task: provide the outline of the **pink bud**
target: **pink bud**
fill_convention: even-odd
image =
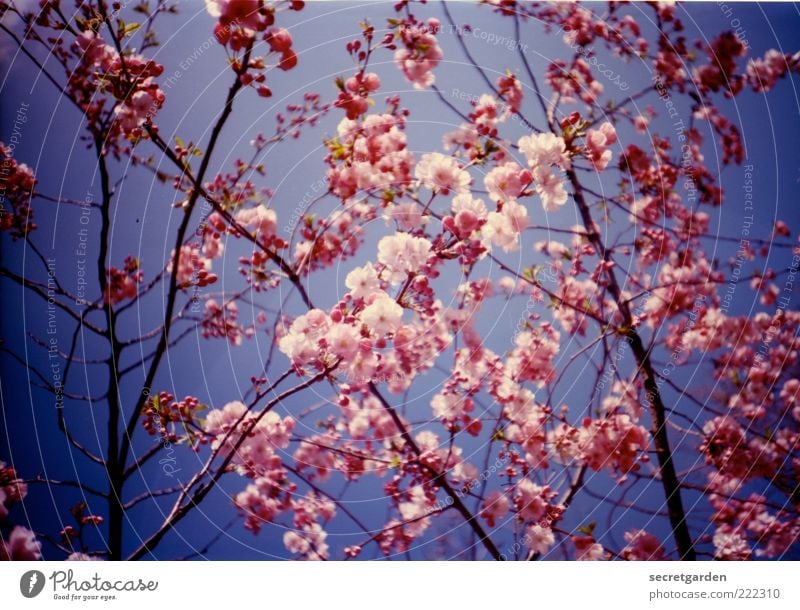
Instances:
[[[355,77],[351,77],[346,80],[345,86],[349,91],[353,92],[357,92],[359,88],[359,81]]]
[[[297,65],[297,57],[294,51],[289,50],[284,52],[278,67],[283,70],[287,71],[293,68]]]
[[[267,33],[265,39],[274,52],[285,53],[290,50],[293,42],[290,33],[285,28],[274,28]]]
[[[380,79],[376,73],[367,73],[364,78],[364,86],[368,91],[373,92],[380,88]]]

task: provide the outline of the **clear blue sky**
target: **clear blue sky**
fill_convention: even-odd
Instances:
[[[334,77],[353,72],[344,44],[358,33],[358,22],[366,16],[380,30],[393,12],[390,3],[309,2],[303,12],[281,15],[280,24],[290,28],[301,63],[296,71],[269,74],[274,97],[265,101],[247,91],[236,100],[234,118],[226,128],[211,167],[229,169],[234,159],[247,154],[249,140],[258,132],[271,133],[276,112],[312,89],[327,99],[335,98]],[[15,156],[35,168],[42,192],[78,199],[98,194],[98,176],[81,136],[81,117],[22,56],[14,56],[7,37],[3,41],[2,136],[7,139],[19,104],[29,104],[29,117]],[[163,19],[158,30],[162,44],[153,57],[165,66],[165,75],[180,74],[165,90],[167,101],[157,120],[164,137],[204,143],[232,77],[222,49],[210,38],[213,21],[199,1],[180,2],[181,16]],[[776,217],[797,228],[799,108],[796,81],[783,81],[769,97],[748,92],[722,105],[746,138],[748,162],[755,165],[757,237],[768,238]],[[101,469],[71,454],[57,429],[52,397],[29,385],[23,368],[7,359],[1,359],[3,426],[0,439],[0,458],[13,463],[24,477],[46,471],[51,478],[77,478],[102,489],[105,480]],[[169,388],[176,395],[194,394],[215,407],[240,397],[268,351],[271,338],[262,335],[238,348],[192,336],[166,359],[156,388]],[[132,169],[118,188],[110,261],[119,264],[128,253],[139,255],[148,278],[164,263],[172,247],[165,237],[174,232],[179,218],[171,207],[174,194],[141,169]],[[733,17],[724,15],[716,3],[681,7],[690,39],[728,29],[732,18],[738,19],[756,56],[773,47],[795,52],[800,46],[800,15],[795,4],[736,4]],[[325,176],[323,136],[332,134],[342,114],[335,110],[315,130],[263,157],[268,173],[262,184],[276,190],[273,204],[283,222]],[[416,153],[441,149],[441,137],[461,120],[430,92],[413,91],[402,78],[387,52],[379,52],[371,65],[383,81],[377,108],[386,95],[400,94],[411,113],[408,126],[409,145]],[[158,548],[158,558],[181,557],[202,546],[235,515],[229,497],[247,483],[234,474]],[[47,357],[23,337],[27,331],[42,334],[47,326],[46,304],[3,282],[1,334],[6,343],[43,368]],[[40,202],[37,208],[38,244],[56,263],[69,288],[75,289],[75,253],[81,228],[76,211],[65,207],[57,212]],[[445,30],[439,38],[446,58],[435,71],[439,88],[466,114],[470,107],[453,91],[479,96],[486,88],[466,61],[453,35]],[[236,524],[207,554],[214,559],[286,557],[279,527],[267,527],[257,538]],[[68,519],[67,506],[79,498],[74,492],[33,486],[24,508],[34,528],[55,534]],[[712,221],[712,228],[732,237],[740,235],[743,171],[737,167],[724,169],[720,179],[729,196]],[[493,350],[505,352],[525,301],[492,304],[479,324]],[[522,42],[535,71],[541,76],[549,58],[564,55],[566,48],[557,34],[547,34],[535,23],[524,25]],[[366,479],[347,490],[352,509],[377,528],[386,518],[380,481]],[[473,35],[466,40],[477,61],[491,74],[521,70],[517,55],[504,46]],[[449,5],[458,25],[468,22],[498,36],[513,39],[512,21],[495,16],[487,7],[460,3]],[[78,437],[93,447],[106,424],[103,409],[67,402],[67,414]],[[344,277],[362,258],[315,276],[310,291],[317,304],[331,305],[344,290]],[[128,335],[156,326],[163,308],[161,291],[130,314],[124,327]],[[406,404],[409,419],[428,418],[430,393],[442,380],[435,370],[422,379]],[[593,390],[586,384],[591,375],[579,366],[558,390],[578,414]],[[610,514],[585,495],[570,509],[566,527],[597,520],[601,532]],[[142,506],[127,527],[128,548],[136,545],[138,529],[146,536],[168,501]],[[245,244],[229,240],[221,275],[223,288],[242,286],[235,259],[249,251]],[[645,67],[601,55],[636,91],[650,79]],[[456,521],[457,529],[441,538],[430,536],[411,554],[415,559],[451,553],[441,542],[468,534]],[[566,228],[578,222],[573,204],[546,218],[540,208],[531,208],[533,222]],[[3,262],[41,278],[27,254],[3,238]],[[338,550],[361,539],[343,517],[329,526],[331,546]],[[621,531],[642,525],[643,516],[629,511],[612,527],[608,545],[620,548]],[[155,464],[127,492],[174,483]],[[512,265],[541,262],[529,247],[547,234],[529,234],[521,252],[505,258]],[[79,371],[73,391],[99,393],[103,387],[95,373]],[[281,411],[293,414],[319,399],[310,392],[288,400]],[[634,488],[640,505],[659,506],[661,490]],[[753,304],[752,292],[740,288],[731,311],[748,312]],[[603,495],[615,484],[607,475],[597,474],[588,483],[589,488]],[[710,249],[723,267],[737,245],[720,242]],[[185,475],[193,471],[199,457],[181,450],[176,458]],[[421,16],[434,16],[447,23],[440,4],[434,2],[414,10]],[[528,89],[523,112],[541,123],[538,106]],[[363,252],[368,255],[386,228],[371,227]],[[787,265],[786,251],[772,251],[768,263],[773,269]],[[66,346],[73,326],[59,317],[58,337]],[[135,396],[143,379],[135,374],[122,388]],[[581,346],[570,341],[561,351],[565,360]],[[664,519],[647,527],[666,538]],[[142,433],[135,447],[144,451],[153,440]],[[506,135],[514,140],[526,132],[518,123]],[[457,276],[443,279],[443,295],[457,283]],[[277,308],[281,294],[265,295],[266,304]],[[82,347],[90,357],[97,350],[88,336]],[[94,512],[104,514],[105,505],[89,497]],[[613,84],[606,84],[607,99],[619,99]],[[508,547],[511,537],[497,536],[498,547]],[[465,454],[481,444],[464,439]],[[706,515],[709,507],[702,499],[695,510]],[[343,482],[334,479],[328,488],[339,491]],[[117,178],[127,171],[121,164],[114,169]],[[442,519],[433,531],[447,533]],[[691,404],[677,404],[694,417]],[[96,252],[97,242],[89,240],[89,253]],[[707,377],[699,375],[692,383],[702,385]],[[445,367],[450,360],[446,353],[439,361]],[[146,143],[141,149],[159,157]],[[646,101],[660,110],[654,96]],[[96,229],[99,219],[93,216],[90,227]],[[27,519],[18,507],[15,518]]]

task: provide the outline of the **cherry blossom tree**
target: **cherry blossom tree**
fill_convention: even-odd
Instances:
[[[54,345],[43,328],[31,328],[26,350],[2,343],[4,382],[19,370],[60,404],[54,416],[76,463],[74,481],[22,471],[10,455],[0,466],[0,558],[164,559],[163,542],[224,483],[233,490],[230,510],[259,543],[279,537],[288,557],[313,560],[408,556],[538,560],[752,559],[797,556],[800,533],[800,381],[797,376],[800,317],[793,292],[800,251],[789,223],[776,217],[769,235],[719,231],[731,196],[719,181],[722,166],[748,166],[741,125],[724,111],[737,96],[764,95],[787,84],[800,69],[800,56],[775,49],[755,57],[737,32],[725,31],[692,41],[673,2],[566,4],[488,0],[474,13],[515,33],[491,67],[473,57],[476,26],[457,24],[449,4],[404,1],[383,5],[383,22],[355,20],[339,50],[353,60],[351,71],[300,92],[250,144],[250,154],[218,169],[222,133],[233,128],[240,98],[278,96],[288,72],[304,70],[302,47],[286,26],[306,6],[299,0],[205,0],[205,13],[190,26],[207,28],[216,54],[226,56],[225,99],[206,133],[178,133],[163,115],[169,103],[188,103],[167,86],[157,32],[181,19],[171,1],[43,0],[35,5],[0,1],[3,37],[83,120],[82,141],[92,154],[101,196],[85,202],[56,195],[6,141],[0,148],[3,207],[0,223],[4,252],[25,251],[26,267],[0,264],[3,290],[48,303],[70,339]],[[121,183],[155,181],[173,191],[176,218],[164,260],[150,246],[120,259],[111,256]],[[261,361],[237,360],[239,395],[212,405],[198,382],[194,394],[178,396],[174,379],[199,374],[167,358],[194,336],[201,351],[235,353],[262,335],[270,341]],[[53,207],[76,217],[91,208],[96,251],[81,295],[53,269],[40,226]],[[290,154],[300,138],[322,144],[325,185],[299,212],[275,194],[264,152]],[[456,127],[431,151],[412,139],[413,92],[423,92]],[[28,520],[21,509],[42,489],[70,489],[83,500],[61,506],[61,525]],[[195,466],[168,486],[134,491],[143,470],[177,451]],[[450,60],[467,66],[475,94],[465,103],[438,87]],[[360,489],[379,490],[380,524],[349,498]],[[81,403],[94,414],[99,445],[68,415]],[[559,45],[559,55],[545,58],[532,52],[534,26]],[[44,350],[59,369],[43,370],[29,359],[27,350]],[[408,91],[385,91],[388,72],[401,73]],[[99,489],[80,474],[99,465],[106,479]],[[647,83],[638,91],[620,79],[638,70]],[[753,305],[743,314],[731,306],[734,291]],[[500,324],[497,311],[520,311],[512,326]],[[442,38],[454,37],[459,57],[445,56]],[[161,507],[146,520],[132,517],[142,505]],[[718,244],[738,246],[735,259],[720,257]],[[83,394],[78,377],[91,369],[91,392]],[[614,57],[623,74],[601,67],[602,57]],[[336,291],[316,289],[336,271]],[[334,524],[348,536],[328,536]],[[141,438],[158,439],[142,451]]]

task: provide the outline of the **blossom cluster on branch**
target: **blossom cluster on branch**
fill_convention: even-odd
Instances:
[[[771,50],[755,58],[733,31],[697,43],[687,40],[679,9],[669,1],[640,7],[486,0],[479,9],[526,36],[536,26],[560,39],[563,55],[532,66],[524,53],[491,71],[473,60],[462,28],[429,15],[439,7],[400,0],[380,26],[363,20],[338,51],[354,64],[321,92],[306,91],[277,118],[274,134],[254,137],[250,160],[229,157],[220,171],[210,161],[239,96],[273,97],[287,70],[305,69],[290,15],[307,8],[299,1],[206,0],[207,26],[230,66],[228,95],[203,146],[165,135],[163,66],[147,57],[154,18],[174,10],[162,0],[143,8],[143,25],[110,17],[122,8],[105,0],[81,3],[70,18],[63,0],[44,0],[36,13],[15,12],[26,32],[24,43],[51,51],[65,71],[61,90],[80,112],[105,185],[98,205],[109,220],[117,205],[108,157],[131,159],[130,174],[150,169],[174,194],[181,221],[163,261],[150,248],[114,267],[104,244],[92,302],[71,317],[112,347],[100,362],[112,380],[101,401],[124,434],[109,445],[115,454],[99,459],[58,422],[75,451],[103,464],[109,474],[108,514],[81,510],[57,547],[72,559],[123,558],[122,513],[162,494],[120,499],[124,485],[158,450],[138,457],[130,448],[139,429],[194,458],[199,468],[174,491],[162,524],[143,532],[131,558],[144,557],[225,478],[236,480],[232,503],[247,531],[278,535],[289,556],[309,560],[403,555],[438,539],[451,514],[460,526],[443,542],[449,555],[531,559],[561,555],[578,560],[732,559],[780,558],[798,550],[800,536],[800,383],[797,379],[800,315],[785,294],[798,268],[769,268],[769,242],[800,261],[795,231],[778,218],[771,236],[741,240],[742,260],[762,263],[763,270],[733,282],[759,309],[735,314],[723,296],[736,261],[722,261],[715,245],[720,210],[730,205],[708,152],[728,167],[746,163],[743,133],[719,100],[768,92],[798,72],[798,56]],[[262,362],[240,362],[245,378],[231,385],[243,394],[221,405],[207,405],[199,383],[180,401],[161,359],[194,331],[208,348],[231,351],[266,333],[272,349]],[[306,206],[292,217],[259,159],[264,151],[309,134],[331,113],[318,157],[326,176],[318,197],[332,206],[326,215]],[[33,244],[32,209],[48,204],[31,170],[0,144],[5,207],[0,225],[14,239]],[[13,468],[0,464],[0,559],[37,559],[42,545],[31,530],[8,520],[28,490]],[[380,93],[391,77],[382,71],[394,70],[419,95],[438,96],[451,124],[433,150],[423,150],[410,134],[415,105],[406,93]],[[454,36],[479,91],[467,108],[458,108],[436,88],[447,69],[445,36]],[[610,54],[633,72],[642,63],[652,74],[642,92],[622,95],[596,69],[598,53]],[[119,319],[146,299],[162,299],[164,316],[153,329],[121,340]],[[380,524],[345,500],[341,482],[381,492]],[[69,307],[69,290],[21,280],[3,266],[1,276]],[[626,513],[625,526],[604,528],[584,516],[597,504]],[[109,549],[88,548],[82,527],[109,527]],[[662,102],[682,99],[688,118],[677,132]],[[627,492],[642,485],[659,499],[649,514]],[[526,305],[512,331],[495,312],[524,300]],[[313,290],[315,280],[341,266],[334,295]],[[328,533],[335,520],[355,530],[344,546]],[[122,393],[115,379],[137,374],[141,392]],[[131,344],[141,353],[133,367],[116,359]],[[109,244],[112,222],[106,219],[97,240]],[[579,399],[562,389],[569,383],[590,394]],[[307,410],[293,409],[295,394],[310,404]],[[695,379],[691,368],[700,358],[704,372]],[[76,367],[74,349],[59,356]],[[595,480],[606,482],[602,495],[592,489]]]

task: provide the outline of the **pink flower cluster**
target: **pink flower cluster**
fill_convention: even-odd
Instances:
[[[563,505],[552,503],[558,494],[547,485],[541,486],[528,479],[524,478],[518,482],[513,498],[515,510],[520,519],[526,523],[549,522],[557,521],[564,509]]]
[[[194,286],[203,287],[216,282],[218,278],[215,274],[211,273],[212,262],[210,258],[204,255],[202,251],[202,247],[196,244],[186,244],[180,248],[179,260],[177,271],[177,283],[178,287],[184,289]],[[174,252],[172,252],[167,267],[167,272],[172,273],[174,257]]]
[[[465,240],[476,236],[478,231],[484,226],[488,218],[487,209],[482,199],[476,199],[469,193],[458,195],[452,199],[451,214],[444,217],[442,221],[444,228],[451,232],[459,239]]]
[[[484,178],[484,184],[491,199],[498,202],[513,201],[524,194],[527,188],[533,180],[533,176],[529,170],[521,168],[518,164],[512,161],[508,161],[491,169]]]
[[[269,48],[269,52],[267,56],[250,57],[248,64],[243,66],[238,58],[232,62],[232,66],[240,75],[240,80],[243,85],[253,87],[261,97],[271,97],[272,91],[266,84],[266,72],[268,68],[275,67],[285,71],[296,67],[298,59],[296,52],[292,49],[293,40],[289,31],[284,28],[274,27],[276,13],[282,4],[290,10],[300,11],[303,7],[305,2],[294,0],[267,3],[260,0],[205,0],[207,13],[219,20],[213,32],[218,42],[235,53],[248,49],[248,57],[259,35]],[[268,64],[267,57],[271,54],[277,56],[272,65]]]
[[[512,199],[498,206],[498,211],[490,212],[487,217],[484,234],[491,244],[502,248],[505,252],[515,251],[519,248],[520,236],[529,223],[527,208]]]
[[[352,120],[356,120],[360,116],[367,113],[369,106],[368,102],[369,94],[377,91],[380,87],[380,80],[377,74],[373,72],[367,73],[360,71],[355,76],[351,77],[343,84],[342,89],[334,105],[345,110],[347,119]]]
[[[453,192],[459,194],[467,192],[471,181],[470,175],[455,158],[439,153],[425,153],[416,165],[415,176],[421,185],[443,195]]]
[[[437,42],[436,37],[440,27],[438,20],[431,18],[425,23],[413,21],[404,21],[397,27],[396,34],[398,41],[403,46],[396,50],[394,58],[397,66],[402,72],[407,81],[413,84],[416,89],[425,89],[431,86],[435,81],[434,70],[443,57],[443,53]]]
[[[715,38],[706,50],[710,62],[695,68],[693,75],[693,79],[699,90],[704,93],[724,91],[729,96],[734,95],[740,91],[743,85],[743,80],[740,75],[736,74],[737,68],[737,60],[746,55],[746,48],[740,39],[733,32],[726,32]]]
[[[18,163],[14,157],[12,148],[0,141],[0,166],[3,171],[3,198],[11,204],[12,210],[5,209],[0,216],[0,231],[8,231],[14,240],[24,237],[30,232],[36,229],[36,225],[33,221],[33,211],[30,205],[30,200],[37,181],[30,167],[23,163]]]
[[[523,91],[521,82],[515,74],[507,73],[506,75],[499,77],[496,82],[498,90],[498,95],[506,102],[508,111],[515,113],[520,111],[523,99]]]
[[[737,494],[743,491],[743,482],[735,477],[716,473],[708,476],[709,501],[715,510],[711,520],[717,525],[712,540],[715,551],[715,558],[719,560],[748,560],[754,556],[781,559],[800,538],[800,520],[789,506],[781,507],[771,504],[765,496],[753,492],[745,498]]]
[[[647,430],[639,425],[626,414],[618,414],[599,419],[586,419],[579,431],[580,459],[595,471],[604,469],[624,475],[640,468],[638,461],[647,461],[647,456],[644,452],[649,444],[650,436]]]
[[[221,305],[214,298],[209,298],[205,303],[202,322],[202,336],[207,339],[214,338],[227,338],[231,345],[237,346],[242,344],[243,337],[252,337],[255,332],[254,327],[245,328],[238,323],[239,311],[235,301],[230,300]],[[261,322],[265,321],[265,317],[262,311]]]
[[[221,409],[214,409],[208,412],[205,420],[204,431],[210,439],[212,449],[217,450],[223,455],[234,454],[232,462],[241,474],[252,477],[257,477],[275,467],[276,449],[284,449],[288,446],[291,434],[296,422],[290,415],[282,419],[276,412],[260,413],[250,412],[242,402],[234,401],[227,404]]]
[[[656,327],[665,320],[684,312],[691,312],[699,306],[703,307],[714,304],[718,300],[713,282],[721,280],[722,274],[714,270],[701,251],[687,250],[683,252],[672,252],[667,261],[660,266],[656,284],[645,304],[646,315],[650,324]]]
[[[36,538],[35,534],[23,526],[15,526],[10,533],[5,541],[0,540],[0,561],[36,561],[42,559],[42,545]]]
[[[382,264],[386,271],[385,279],[395,286],[406,279],[410,275],[415,275],[424,271],[427,263],[432,254],[432,243],[424,237],[417,237],[401,231],[392,235],[383,237],[378,244],[378,262]]]
[[[496,527],[501,519],[507,515],[510,509],[511,504],[507,495],[500,491],[495,490],[489,493],[482,504],[480,515],[487,523],[491,527]]]
[[[627,560],[640,561],[662,561],[666,559],[666,555],[665,551],[657,537],[641,529],[625,532],[624,537],[627,544],[621,551],[621,556]]]
[[[604,90],[604,86],[593,77],[590,65],[583,57],[578,57],[569,66],[565,61],[558,59],[549,64],[546,75],[547,84],[560,96],[563,103],[575,103],[577,98],[590,105],[595,103]]]
[[[331,191],[343,200],[348,200],[358,192],[366,192],[396,190],[402,192],[412,184],[411,171],[414,164],[414,156],[407,148],[403,117],[390,114],[368,115],[360,123],[349,119],[343,119],[337,128],[338,136],[335,140],[328,142],[330,153],[326,159],[330,166],[328,177]]]
[[[123,269],[118,269],[112,266],[107,272],[107,286],[104,298],[106,303],[116,304],[128,299],[132,299],[136,298],[138,291],[138,285],[144,280],[144,273],[139,267],[139,262],[137,258],[130,255],[126,257]]]
[[[562,177],[557,173],[558,169],[568,169],[571,163],[564,139],[551,132],[524,136],[518,140],[519,151],[524,155],[532,172],[536,191],[542,201],[543,206],[546,211],[555,211],[567,202],[567,193],[564,187]]]
[[[0,461],[0,522],[5,521],[8,517],[9,511],[12,506],[24,499],[27,494],[27,485],[17,478],[16,472],[14,468],[6,465],[4,462]]]
[[[554,365],[554,360],[560,349],[560,334],[550,324],[545,322],[525,332],[520,332],[515,339],[515,347],[511,352],[507,361],[507,366],[516,382],[533,381],[547,383],[552,380],[555,374]]]
[[[91,123],[98,122],[105,102],[103,97],[95,94],[109,92],[118,102],[114,108],[114,127],[131,140],[146,137],[145,125],[150,123],[165,101],[165,95],[154,80],[163,73],[163,66],[136,54],[121,55],[92,30],[86,30],[77,36],[74,45],[79,64],[70,75],[69,87]]]
[[[598,561],[606,559],[606,553],[601,544],[598,543],[592,535],[581,536],[573,535],[572,540],[575,547],[575,561]]]
[[[612,157],[611,146],[616,143],[617,139],[616,131],[614,127],[611,123],[606,121],[597,129],[593,129],[589,130],[586,136],[586,153],[589,160],[593,167],[598,171],[603,171],[608,165]]]

